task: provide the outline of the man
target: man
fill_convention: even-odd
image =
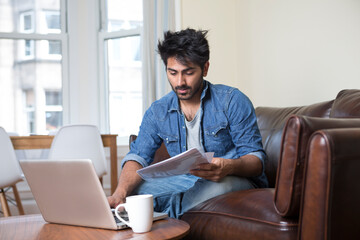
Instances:
[[[202,78],[207,75],[209,67],[209,46],[206,38],[207,32],[189,29],[176,32],[166,32],[163,41],[158,43],[158,50],[165,65],[168,79],[173,91],[153,103],[144,115],[136,141],[132,143],[130,151],[122,161],[122,170],[117,188],[113,195],[108,198],[110,206],[114,207],[118,204],[124,202],[126,196],[134,194],[154,194],[154,210],[168,213],[170,217],[180,218],[183,213],[198,204],[208,199],[228,192],[259,187],[267,187],[267,180],[264,173],[265,154],[263,149],[253,106],[249,99],[237,89],[222,85],[214,85]],[[191,170],[190,174],[156,179],[152,181],[143,181],[135,171],[152,163],[155,152],[164,142],[170,156],[174,156],[194,147],[203,152],[214,152],[214,157],[211,163],[199,165],[196,169]]]

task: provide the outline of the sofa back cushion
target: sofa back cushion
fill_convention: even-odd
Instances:
[[[344,128],[360,127],[360,119],[352,119],[338,118],[338,119],[310,117],[293,115],[287,120],[284,130],[281,143],[281,151],[275,189],[274,200],[276,210],[282,217],[289,217],[298,216],[303,183],[304,165],[308,142],[311,136],[315,131],[323,129]]]
[[[343,90],[339,92],[333,104],[333,106],[330,113],[330,117],[335,118],[359,118],[360,116],[360,90],[356,89],[352,89],[348,90]]]
[[[278,108],[270,107],[257,107],[255,111],[256,111],[258,125],[262,138],[263,147],[267,155],[267,160],[265,163],[265,172],[267,176],[269,183],[269,187],[274,187],[275,185],[278,163],[280,156],[281,140],[284,126],[287,120],[290,116],[295,114],[300,115],[328,118],[331,108],[333,101],[328,101],[307,106],[293,107]]]

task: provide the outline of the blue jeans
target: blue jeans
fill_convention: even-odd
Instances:
[[[171,217],[176,218],[180,218],[185,212],[208,199],[229,192],[254,188],[253,184],[246,178],[242,178],[233,176],[228,176],[219,182],[213,182],[188,174],[183,175],[169,177],[152,179],[152,181],[144,181],[132,194],[152,194],[154,197],[154,211],[161,212],[166,212]]]

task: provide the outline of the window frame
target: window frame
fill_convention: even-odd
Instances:
[[[144,48],[143,47],[143,27],[138,27],[130,29],[124,29],[116,31],[108,31],[107,18],[106,4],[106,0],[101,0],[100,5],[100,16],[101,20],[99,33],[98,36],[98,45],[99,67],[99,71],[100,79],[104,79],[106,81],[101,81],[100,86],[100,110],[102,114],[100,118],[101,128],[106,130],[105,131],[110,133],[110,122],[109,99],[109,79],[108,64],[109,66],[108,57],[108,52],[107,45],[106,41],[128,37],[139,36],[140,38],[140,49]],[[128,145],[128,136],[123,137],[118,137],[117,139],[118,145]]]

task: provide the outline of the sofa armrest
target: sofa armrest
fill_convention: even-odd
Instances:
[[[300,224],[299,239],[352,239],[357,238],[360,234],[360,223],[359,219],[360,213],[360,186],[359,182],[360,176],[360,128],[348,128],[346,129],[335,129],[318,131],[313,134],[309,142],[307,157],[305,165],[304,185],[300,213]]]
[[[277,175],[274,198],[274,203],[277,210],[280,215],[286,217],[294,217],[299,216],[300,202],[302,193],[304,168],[308,144],[312,134],[319,130],[326,129],[349,128],[360,128],[360,119],[324,118],[301,116],[293,115],[288,120],[284,129],[281,144],[281,151]]]

